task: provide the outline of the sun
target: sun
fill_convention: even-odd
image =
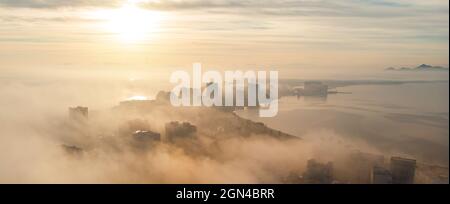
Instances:
[[[95,16],[104,20],[103,28],[112,33],[118,37],[121,40],[125,42],[138,42],[147,39],[157,32],[161,23],[162,15],[158,12],[142,9],[138,7],[136,1],[129,1],[122,6],[123,7],[117,9],[97,11],[95,14]]]

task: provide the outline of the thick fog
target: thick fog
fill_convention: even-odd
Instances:
[[[91,81],[59,81],[3,80],[0,90],[1,99],[0,132],[0,144],[2,151],[0,155],[0,183],[237,183],[280,183],[291,172],[302,172],[308,159],[314,158],[326,161],[333,161],[345,153],[345,146],[342,140],[331,139],[314,141],[294,140],[280,140],[267,135],[242,136],[225,132],[213,137],[207,132],[219,122],[196,115],[197,110],[177,111],[169,107],[155,110],[145,114],[116,114],[110,113],[111,108],[137,90],[128,82],[111,82],[95,83]],[[197,141],[176,145],[166,142],[159,143],[144,151],[137,151],[127,143],[127,139],[114,133],[125,124],[136,119],[145,121],[152,131],[164,133],[164,123],[171,121],[189,121],[198,127]],[[68,119],[68,107],[77,105],[90,106],[90,117],[88,126],[73,127]],[[61,145],[72,145],[83,148],[83,154],[77,155],[69,154]],[[330,132],[318,132],[321,136],[331,138],[339,137]],[[225,119],[230,114],[217,111],[212,114],[224,114]]]
[[[118,103],[136,95],[142,95],[153,98],[160,89],[170,90],[168,86],[159,86],[154,80],[145,82],[130,80],[40,80],[5,78],[1,80],[0,93],[0,147],[2,151],[0,155],[0,183],[285,183],[288,175],[302,175],[309,159],[314,159],[320,162],[333,162],[336,174],[341,178],[349,178],[353,175],[347,159],[355,150],[376,155],[383,155],[383,151],[364,140],[347,136],[345,132],[311,126],[302,135],[300,139],[281,139],[265,134],[242,135],[231,128],[240,126],[232,113],[226,113],[212,109],[195,108],[179,110],[169,106],[158,107],[144,112],[117,110]],[[147,129],[161,134],[163,141],[143,149],[135,148],[126,133],[130,122],[137,121]],[[172,121],[187,121],[198,127],[195,139],[174,143],[163,140],[165,134],[164,125]],[[85,124],[74,124],[69,119],[68,108],[80,105],[89,107],[89,121]],[[78,153],[71,153],[66,147],[75,147],[83,149]]]

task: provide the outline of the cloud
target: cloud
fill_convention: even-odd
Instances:
[[[119,5],[120,0],[69,0],[71,1],[63,0],[0,0],[0,6],[10,7],[27,8],[48,8],[71,7],[108,7],[115,6]]]
[[[282,51],[286,57],[292,56],[288,64],[299,64],[297,55],[316,52],[319,58],[327,58],[343,55],[346,51],[352,59],[357,58],[362,59],[369,55],[393,60],[384,66],[400,63],[393,59],[414,61],[407,63],[430,63],[447,66],[448,62],[448,1],[436,0],[345,0],[341,1],[321,0],[191,0],[135,0],[139,7],[164,14],[167,18],[161,24],[160,35],[177,41],[178,45],[184,44],[188,54],[183,56],[194,55],[191,50],[198,50],[198,55],[218,56],[245,55],[250,52],[265,53],[272,58]],[[25,42],[45,42],[34,38],[47,38],[53,40],[60,38],[80,42],[97,42],[83,33],[96,33],[110,39],[111,33],[100,30],[79,30],[89,27],[98,28],[104,20],[84,14],[121,5],[127,0],[75,0],[71,1],[53,0],[0,0],[0,37],[2,41]],[[372,67],[371,63],[380,63],[380,59],[357,66]],[[178,48],[169,55],[179,55],[182,51]],[[171,43],[157,41],[165,47],[171,47]],[[53,28],[59,28],[58,32],[46,32]],[[39,27],[29,25],[40,22]],[[42,32],[40,36],[28,34]],[[300,62],[313,65],[317,62]],[[365,56],[355,57],[364,52]],[[321,64],[329,60],[319,60]],[[312,60],[317,57],[304,57]],[[434,58],[425,60],[417,58]],[[64,26],[72,23],[72,27]],[[331,54],[324,57],[327,52]],[[229,51],[232,45],[233,51]]]
[[[252,14],[291,16],[349,17],[353,16],[358,17],[375,17],[380,18],[391,17],[414,16],[448,14],[448,1],[433,0],[429,1],[377,0],[351,0],[341,1],[319,0],[281,0],[277,1],[267,0],[133,0],[139,7],[153,10],[176,11],[214,11],[214,13],[223,13],[247,15]],[[0,0],[0,7],[32,8],[39,9],[43,8],[80,7],[117,7],[129,1],[126,0],[74,0],[70,1],[60,0]]]

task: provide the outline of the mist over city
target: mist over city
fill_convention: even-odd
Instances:
[[[43,183],[92,184],[448,184],[449,138],[448,1],[434,0],[326,1],[207,0],[179,1],[126,0],[96,1],[16,1],[0,0],[0,150],[0,183],[38,184]],[[252,80],[246,79],[243,87],[236,87],[231,92],[245,97],[241,105],[235,97],[230,105],[226,105],[225,89],[212,89],[224,86],[227,72],[267,73],[267,83],[270,71],[277,73],[276,98],[272,98],[274,84],[254,85],[256,91],[256,105],[250,104]],[[194,65],[201,62],[203,76],[210,72],[220,75],[225,81],[200,82],[199,92],[215,90],[206,96],[216,98],[220,104],[192,106],[175,106],[171,96],[196,93]],[[182,71],[188,73],[190,86],[174,91],[178,83],[171,83],[172,74]],[[266,110],[276,102],[276,115],[261,118],[260,110]],[[273,104],[268,105],[261,102],[263,95]]]

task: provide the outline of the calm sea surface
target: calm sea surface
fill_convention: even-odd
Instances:
[[[359,85],[336,88],[340,92],[346,92],[341,94],[330,94],[327,98],[307,97],[289,97],[281,98],[279,102],[279,112],[277,116],[272,118],[260,118],[257,111],[252,110],[238,111],[239,115],[254,120],[263,122],[269,126],[300,137],[306,140],[313,139],[320,133],[327,132],[348,141],[358,141],[348,148],[363,149],[361,143],[387,155],[396,155],[412,157],[425,162],[448,165],[449,156],[449,82],[436,82],[434,83],[409,83],[394,85]]]

